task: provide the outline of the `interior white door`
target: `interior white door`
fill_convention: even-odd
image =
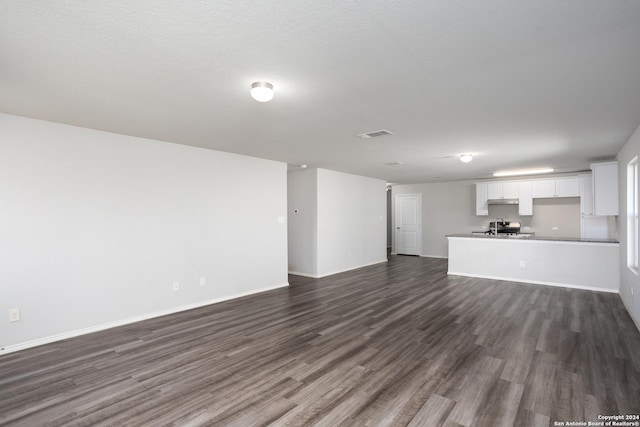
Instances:
[[[395,196],[395,207],[396,213],[395,217],[396,237],[396,253],[407,255],[421,255],[421,239],[422,217],[421,212],[422,198],[420,194],[404,194]]]

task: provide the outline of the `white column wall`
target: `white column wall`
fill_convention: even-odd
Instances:
[[[317,274],[323,276],[364,266],[386,261],[386,214],[386,181],[322,169],[318,169],[317,182],[318,205],[317,228]]]

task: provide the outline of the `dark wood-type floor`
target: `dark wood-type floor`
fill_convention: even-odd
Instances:
[[[596,421],[598,415],[640,414],[640,336],[617,295],[446,275],[446,260],[393,256],[388,263],[316,280],[292,276],[290,287],[109,330],[0,357],[0,425],[128,425],[293,425],[530,426],[552,426],[554,421]]]

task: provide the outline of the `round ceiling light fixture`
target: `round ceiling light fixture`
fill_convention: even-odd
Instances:
[[[250,92],[253,99],[259,102],[267,102],[274,98],[274,93],[273,86],[270,82],[259,81],[252,83]]]
[[[471,162],[473,158],[472,155],[473,154],[461,154],[460,157],[460,161],[466,163],[467,163]]]

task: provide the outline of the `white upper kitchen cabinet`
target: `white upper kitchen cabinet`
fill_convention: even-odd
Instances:
[[[518,208],[520,216],[529,216],[533,215],[533,210],[532,187],[532,182],[528,181],[523,181],[518,183],[518,187],[519,203]]]
[[[581,182],[577,176],[571,176],[551,179],[533,179],[518,181],[499,181],[476,183],[476,216],[488,216],[488,201],[504,199],[518,199],[518,211],[520,216],[528,216],[533,215],[533,198],[540,198],[569,197],[579,197],[582,195],[581,188]]]
[[[476,183],[476,216],[488,216],[488,200],[503,199],[519,199],[518,208],[519,206],[519,214],[525,216],[533,214],[532,206],[531,187],[531,182],[525,181],[511,181],[507,182],[499,181],[498,182]]]
[[[532,198],[546,198],[555,196],[555,188],[556,186],[554,178],[549,180],[537,180],[532,182]]]
[[[560,178],[556,179],[556,197],[579,197],[579,182],[576,176],[569,178]]]
[[[565,197],[580,197],[578,177],[566,177],[568,178],[563,178],[539,180],[532,181],[532,198],[538,198]]]
[[[580,226],[581,238],[593,238],[604,239],[609,237],[609,226],[607,216],[594,216],[593,189],[593,182],[591,174],[583,174],[578,176],[580,195],[581,221]]]
[[[578,176],[580,194],[581,218],[590,217],[594,215],[593,199],[592,178],[592,174],[586,174]]]
[[[618,198],[618,162],[607,162],[605,163],[592,164],[591,168],[593,172],[593,197],[594,213],[596,216],[619,215]]]
[[[487,204],[488,196],[488,183],[476,183],[476,216],[488,216],[488,202]]]
[[[490,199],[499,199],[503,197],[502,194],[502,183],[497,182],[493,182],[491,183],[487,183],[487,198]]]
[[[518,198],[518,182],[488,182],[487,185],[487,199],[514,199]]]

